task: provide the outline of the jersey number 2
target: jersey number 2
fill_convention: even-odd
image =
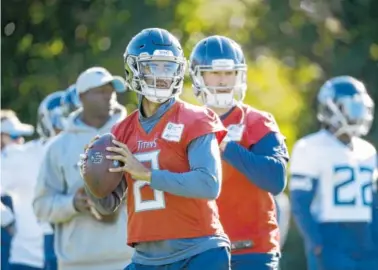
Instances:
[[[151,210],[164,209],[165,207],[165,202],[164,193],[165,192],[153,189],[154,199],[152,200],[142,200],[141,189],[145,186],[150,184],[146,181],[140,180],[135,180],[133,187],[134,198],[135,212],[147,211]],[[135,154],[135,157],[141,162],[151,162],[151,169],[155,169],[155,170],[159,169],[158,157],[160,151],[151,151],[153,152],[139,153]]]
[[[347,166],[340,166],[334,168],[335,175],[345,175],[345,179],[339,184],[335,185],[334,192],[334,201],[335,205],[344,206],[352,206],[358,204],[357,199],[357,194],[361,194],[362,201],[362,205],[367,206],[371,205],[371,192],[373,172],[372,168],[364,167],[359,167],[357,170],[351,167]],[[351,186],[358,178],[363,180],[359,190],[350,190]]]

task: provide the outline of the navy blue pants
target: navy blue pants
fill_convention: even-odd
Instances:
[[[254,253],[250,253],[248,254],[242,254],[232,255],[231,260],[231,266],[232,270],[247,270],[251,269],[256,270],[276,270],[278,269],[279,261],[279,254],[272,254]]]
[[[34,267],[21,264],[9,264],[9,268],[7,269],[12,270],[43,270],[43,268],[38,268]]]
[[[349,254],[343,252],[332,247],[324,247],[320,255],[316,255],[310,250],[306,247],[307,267],[308,270],[367,270],[378,269],[378,258],[373,256],[367,256],[364,258],[354,258]]]
[[[125,270],[197,270],[201,269],[212,270],[230,270],[230,254],[229,249],[225,247],[219,248],[214,248],[184,260],[179,261],[171,264],[158,266],[154,266],[144,265],[132,263],[125,268]]]
[[[1,228],[1,270],[5,270],[9,269],[9,262],[10,246],[12,238],[11,236],[5,229]],[[10,196],[3,195],[5,196],[1,196],[1,201],[3,204],[11,209],[13,209],[12,201]]]
[[[57,270],[57,260],[56,255],[54,249],[54,234],[44,235],[44,249],[45,261],[45,265],[44,269],[47,270]]]

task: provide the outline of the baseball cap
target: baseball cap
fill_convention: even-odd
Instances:
[[[1,133],[10,134],[8,135],[15,136],[29,136],[33,135],[34,131],[34,127],[32,125],[21,123],[19,119],[15,116],[7,118],[1,121]]]
[[[109,71],[104,68],[100,67],[93,67],[86,70],[80,74],[76,82],[76,89],[78,94],[84,93],[91,89],[99,87],[109,83],[113,83],[112,84],[116,92],[121,93],[126,92],[126,83],[123,78],[119,76],[115,76],[111,75]]]

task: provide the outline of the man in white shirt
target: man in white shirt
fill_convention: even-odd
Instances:
[[[1,190],[12,198],[15,223],[15,229],[10,249],[9,270],[32,270],[43,269],[44,260],[43,257],[43,246],[42,230],[35,216],[32,208],[33,192],[39,170],[39,166],[35,166],[34,160],[39,156],[35,152],[35,142],[24,144],[23,136],[29,136],[33,134],[34,130],[33,126],[21,123],[14,112],[10,111],[1,111],[1,118]],[[19,168],[22,163],[22,169]]]
[[[1,262],[0,269],[8,269],[9,259],[10,245],[15,226],[14,221],[14,217],[11,198],[7,194],[3,194],[0,190],[1,196]]]

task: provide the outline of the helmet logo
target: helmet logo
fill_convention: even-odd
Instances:
[[[235,65],[233,60],[231,59],[216,59],[212,60],[212,68],[215,69],[230,70],[234,69],[234,67]]]
[[[153,53],[154,56],[174,56],[172,51],[168,50],[155,50]]]

